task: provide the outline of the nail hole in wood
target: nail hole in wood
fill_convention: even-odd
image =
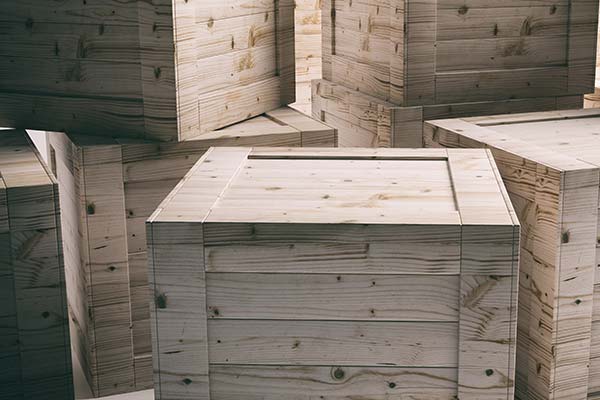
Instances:
[[[161,309],[165,309],[167,305],[167,297],[163,294],[159,294],[156,298],[156,304],[157,308]]]

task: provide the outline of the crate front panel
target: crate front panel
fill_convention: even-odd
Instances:
[[[203,226],[204,250],[191,233],[201,229],[191,224],[157,224],[149,228],[154,236],[150,239],[156,330],[155,343],[159,365],[154,371],[160,385],[157,397],[163,399],[180,397],[182,386],[190,398],[208,390],[211,399],[309,396],[346,397],[359,395],[376,398],[393,395],[427,399],[453,399],[461,390],[467,398],[507,398],[512,356],[503,343],[512,343],[510,321],[516,310],[510,306],[513,293],[511,229],[508,236],[507,275],[461,275],[461,249],[467,253],[476,248],[489,253],[488,245],[461,246],[462,229],[458,226],[419,226],[399,228],[358,227],[348,230],[322,226],[296,226],[292,229],[276,225],[237,226],[229,224],[210,223]],[[493,364],[487,359],[484,366],[465,359],[465,373],[476,370],[477,384],[472,395],[459,387],[459,321],[465,324],[464,336],[473,327],[476,343],[494,348]],[[402,255],[419,243],[440,250],[430,259]],[[206,320],[206,326],[186,324],[191,331],[179,329],[191,313]],[[265,262],[252,262],[251,247],[257,247]],[[202,372],[202,353],[198,343],[206,347],[206,372]],[[203,256],[205,265],[201,284],[197,261]],[[175,265],[184,266],[187,283],[174,269]],[[385,254],[388,262],[375,261],[376,253]],[[215,249],[229,257],[215,257]],[[495,246],[503,241],[499,238],[494,238]],[[197,336],[206,331],[204,340]]]
[[[459,2],[452,0],[358,2],[346,0],[327,0],[323,5],[329,12],[324,15],[324,78],[393,103],[405,106],[567,95],[593,92],[595,59],[593,53],[584,50],[595,47],[598,3],[590,0],[565,0],[557,2],[526,2],[512,1],[499,5],[476,1]]]

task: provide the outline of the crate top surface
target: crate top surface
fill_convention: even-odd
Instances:
[[[54,179],[48,171],[37,150],[24,130],[0,130],[0,189],[33,186],[49,185],[54,183]]]
[[[600,166],[600,109],[582,109],[520,114],[477,117],[442,120],[428,121],[427,124],[447,130],[494,147],[559,170],[567,170],[588,169]]]
[[[246,139],[260,144],[260,137],[285,136],[283,135],[317,132],[331,131],[333,136],[335,129],[298,111],[286,106],[265,113],[245,121],[180,142],[162,142],[142,139],[122,138],[113,138],[95,135],[87,135],[68,133],[70,140],[76,145],[82,147],[106,145],[129,145],[152,144],[164,147],[199,148],[208,148],[212,146],[234,146],[238,140]]]
[[[243,148],[213,148],[198,162],[151,216],[148,222],[257,223],[353,224],[446,225],[518,225],[490,153],[486,150],[407,149],[343,149]]]

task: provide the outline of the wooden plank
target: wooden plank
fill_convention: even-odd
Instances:
[[[125,214],[121,153],[120,146],[105,146],[102,151],[83,150],[82,155],[84,171],[85,200],[88,258],[85,262],[90,272],[90,278],[94,285],[91,293],[92,317],[95,334],[95,340],[92,351],[95,364],[93,371],[95,393],[120,393],[133,389],[133,346],[131,338],[131,319],[128,274],[128,267]]]
[[[360,396],[372,399],[384,399],[391,396],[407,396],[417,399],[449,400],[456,396],[456,369],[446,368],[420,368],[416,369],[388,367],[342,367],[338,366],[324,367],[302,366],[241,366],[211,365],[211,393],[213,398],[244,399],[255,400],[269,398],[285,398],[302,399],[326,397],[341,398]]]
[[[437,101],[437,96],[436,55],[435,43],[436,37],[436,0],[409,2],[406,9],[406,50],[405,59],[406,71],[404,92],[405,96],[403,105],[411,106],[416,105],[432,104]]]
[[[381,329],[381,324],[370,322],[312,321],[208,320],[208,337],[209,359],[211,364],[307,365],[314,366],[326,366],[334,364],[344,366],[376,366],[383,365],[409,367],[445,367],[452,368],[457,366],[457,357],[456,348],[458,325],[454,323],[387,322],[385,331]]]
[[[153,293],[151,304],[154,369],[155,396],[160,399],[210,399],[206,319],[204,270],[202,266],[203,254],[202,238],[203,234],[201,225],[177,223],[173,224],[153,223],[147,225],[148,229],[150,286]],[[177,268],[177,273],[172,273],[173,266]],[[174,241],[174,235],[183,234]]]
[[[367,275],[323,274],[246,274],[208,273],[206,277],[207,283],[207,301],[208,317],[216,320],[223,319],[267,319],[318,320],[411,321],[458,321],[458,312],[456,306],[458,299],[458,277],[454,276]]]
[[[394,273],[419,274],[457,274],[459,266],[459,232],[456,228],[439,226],[429,227],[416,227],[403,230],[379,227],[348,227],[340,228],[325,225],[315,226],[299,226],[294,234],[277,225],[257,224],[232,224],[228,225],[206,224],[207,237],[205,257],[207,271],[218,272],[323,273],[339,273],[390,274]],[[436,247],[436,253],[426,258],[414,257],[432,246]],[[265,254],[264,250],[268,245],[272,254]],[[403,252],[399,253],[397,248],[404,248]],[[246,262],[240,263],[243,258]]]

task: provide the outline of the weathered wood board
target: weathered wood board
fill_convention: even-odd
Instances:
[[[496,2],[468,0],[323,0],[323,78],[399,106],[417,106],[587,94],[593,91],[598,8],[598,0],[583,0],[533,1],[507,0]]]
[[[308,115],[311,115],[311,81],[322,77],[322,65],[321,0],[296,0],[295,19],[295,32],[296,72],[296,102],[291,106]]]
[[[109,0],[49,2],[45,0],[25,0],[16,2],[4,2],[0,24],[0,126],[6,126],[118,137],[124,136],[167,141],[186,140],[295,102],[294,27],[294,0],[222,0],[215,2],[179,0]]]
[[[286,107],[212,133],[206,139],[172,143],[118,140],[89,136],[48,133],[48,141],[61,191],[62,216],[65,240],[65,256],[74,344],[88,381],[95,395],[102,396],[152,387],[152,370],[148,281],[145,227],[145,221],[200,157],[212,146],[334,146],[336,139],[335,130],[296,111]]]
[[[490,153],[484,150],[212,148],[202,157],[146,222],[149,253],[155,399],[372,399],[461,400],[513,399],[518,273],[519,225]]]
[[[425,143],[427,147],[458,147],[463,148],[484,147],[490,149],[495,158],[522,226],[520,273],[516,392],[518,399],[556,399],[567,400],[600,399],[600,257],[599,218],[600,110],[574,110],[514,115],[430,121],[425,124]]]
[[[314,80],[312,86],[312,116],[338,129],[339,147],[405,147],[409,148],[422,147],[423,137],[423,121],[437,119],[522,112],[547,111],[582,107],[583,95],[521,99],[453,104],[444,104],[408,107],[400,107],[393,104],[325,80]]]
[[[61,233],[58,189],[57,184],[24,130],[5,130],[0,132],[0,304],[0,398],[8,400],[38,399],[61,400],[74,399],[73,381]]]

